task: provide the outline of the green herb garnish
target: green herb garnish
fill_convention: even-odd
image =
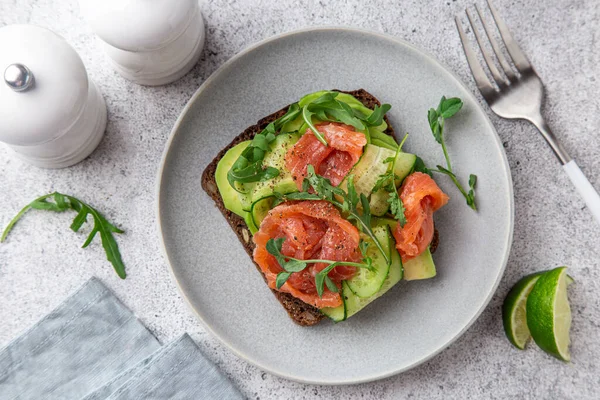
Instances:
[[[327,145],[326,141],[322,134],[317,130],[312,121],[313,115],[321,121],[340,122],[352,126],[359,131],[364,131],[371,126],[378,126],[382,124],[384,115],[392,108],[389,104],[383,104],[381,107],[376,105],[372,113],[367,117],[362,112],[355,110],[346,103],[337,99],[339,92],[328,92],[303,107],[302,114],[304,121],[314,133],[318,140]]]
[[[318,295],[322,297],[325,284],[331,292],[338,292],[338,288],[328,275],[331,270],[340,265],[351,266],[373,270],[372,260],[366,256],[362,263],[314,259],[302,260],[287,256],[281,253],[282,248],[285,238],[279,238],[277,239],[269,239],[266,245],[267,251],[276,258],[283,270],[282,272],[278,273],[276,280],[276,286],[279,290],[294,272],[300,272],[307,268],[308,264],[317,263],[323,263],[329,265],[315,275],[315,283]]]
[[[460,183],[453,171],[445,143],[444,136],[444,130],[445,120],[452,117],[462,108],[463,104],[462,100],[458,98],[454,98],[446,99],[444,95],[441,99],[437,109],[431,108],[428,112],[428,119],[431,130],[436,141],[441,144],[446,162],[446,168],[438,165],[436,170],[431,171],[448,175],[465,198],[467,203],[473,210],[477,210],[475,200],[475,188],[477,180],[477,175],[471,174],[469,178],[469,191],[467,192]]]
[[[279,170],[272,167],[263,168],[262,162],[266,154],[270,149],[270,144],[275,140],[276,134],[281,128],[286,123],[293,120],[300,115],[301,111],[297,103],[293,103],[288,109],[287,113],[271,123],[262,131],[257,134],[231,167],[227,174],[227,178],[230,185],[240,193],[241,189],[235,183],[241,184],[269,180],[279,175]]]
[[[399,195],[396,185],[400,178],[399,176],[395,174],[395,164],[404,143],[408,136],[408,133],[403,139],[396,151],[395,155],[384,160],[383,163],[390,164],[385,174],[380,175],[376,182],[376,183],[372,190],[372,194],[382,189],[388,192],[389,196],[387,201],[390,205],[390,212],[400,225],[402,228],[406,223],[405,210],[404,205]]]
[[[291,200],[325,200],[336,206],[348,214],[348,219],[356,221],[360,227],[362,232],[366,234],[375,244],[385,259],[389,264],[389,257],[374,234],[371,227],[371,217],[369,201],[367,197],[363,194],[358,195],[354,186],[352,175],[348,176],[347,192],[340,188],[333,186],[329,180],[316,174],[313,166],[308,164],[307,171],[307,175],[303,184],[303,191],[284,195],[277,193],[273,193],[277,198],[284,201]],[[359,202],[362,207],[362,211],[357,210]],[[309,193],[308,190],[312,187],[315,193]]]
[[[426,174],[432,177],[432,173],[430,169],[426,166],[423,160],[418,156],[416,156],[415,165],[414,163],[413,170],[415,172],[421,172]]]
[[[106,253],[108,261],[112,264],[116,272],[120,278],[125,279],[126,275],[124,265],[115,239],[112,233],[123,233],[123,231],[110,223],[94,208],[72,196],[55,192],[38,198],[23,208],[9,223],[3,232],[0,238],[0,242],[4,242],[6,238],[14,226],[23,216],[29,209],[45,210],[57,212],[62,212],[71,209],[77,212],[77,213],[70,227],[74,232],[78,232],[81,227],[87,220],[88,215],[92,216],[94,223],[93,229],[88,236],[82,247],[83,248],[87,247],[98,233],[100,234],[102,245]]]

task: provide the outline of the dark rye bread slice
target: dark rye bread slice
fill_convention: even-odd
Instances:
[[[285,114],[289,105],[280,110],[260,120],[255,124],[233,139],[231,143],[223,149],[219,153],[205,169],[202,176],[202,187],[213,200],[236,234],[251,259],[253,258],[254,243],[243,219],[225,208],[216,184],[215,175],[217,165],[220,160],[230,148],[243,141],[250,140],[270,123]],[[271,289],[274,295],[280,302],[294,322],[300,325],[307,326],[316,324],[325,317],[318,309],[288,294]],[[376,105],[381,105],[378,99],[363,89],[352,91],[339,91],[352,95],[360,101],[367,107],[372,109]],[[394,132],[386,116],[385,121],[389,124],[385,134],[393,136]],[[437,244],[437,231],[433,241]],[[264,278],[259,266],[255,264],[258,270]]]

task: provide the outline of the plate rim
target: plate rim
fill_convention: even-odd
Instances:
[[[207,331],[230,351],[239,358],[262,370],[282,378],[305,384],[333,386],[340,385],[351,385],[376,381],[400,374],[416,367],[430,360],[445,350],[466,333],[487,307],[497,290],[506,269],[513,242],[515,209],[514,202],[514,188],[511,171],[507,156],[499,136],[488,114],[471,90],[454,71],[436,58],[429,52],[420,48],[405,40],[388,34],[366,29],[341,26],[315,26],[288,31],[268,37],[244,48],[221,65],[201,84],[188,101],[176,120],[170,132],[161,157],[156,180],[155,192],[156,198],[155,206],[161,251],[166,263],[171,277],[185,303]],[[161,204],[163,200],[162,186],[166,162],[169,156],[172,144],[183,122],[196,100],[206,88],[224,71],[239,59],[263,46],[292,36],[318,32],[348,32],[374,36],[379,39],[393,42],[399,45],[407,47],[423,56],[431,63],[439,65],[459,86],[463,88],[469,98],[478,108],[492,132],[501,155],[504,172],[508,179],[509,211],[509,229],[505,244],[506,248],[501,267],[492,288],[475,313],[463,328],[453,337],[440,345],[429,354],[403,367],[357,379],[348,379],[318,380],[306,379],[278,371],[262,364],[258,361],[247,356],[217,334],[204,319],[188,297],[176,276],[166,244],[161,214]]]

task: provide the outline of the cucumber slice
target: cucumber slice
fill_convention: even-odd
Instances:
[[[416,155],[408,153],[399,152],[395,160],[394,169],[395,173],[399,178],[396,182],[396,186],[400,186],[401,182],[412,172],[416,159]],[[382,189],[376,192],[371,195],[370,203],[371,213],[376,216],[382,216],[386,214],[389,208],[388,198],[389,200],[389,193]]]
[[[342,297],[344,301],[345,313],[345,320],[358,312],[375,300],[383,295],[398,283],[402,279],[403,273],[402,263],[399,253],[394,249],[392,252],[392,261],[388,275],[379,291],[372,296],[367,298],[362,298],[355,295],[349,287],[346,282],[343,282]]]
[[[399,178],[401,182],[396,182],[398,187],[402,181],[407,176],[413,171],[414,166],[416,162],[417,156],[413,154],[400,152],[397,157],[395,161],[394,169],[395,173]]]
[[[324,308],[320,311],[335,322],[339,322],[345,320],[364,308],[369,304],[384,294],[397,284],[403,277],[403,268],[401,258],[397,250],[393,247],[391,250],[391,263],[389,272],[379,291],[372,296],[365,298],[357,296],[350,288],[346,281],[342,282],[342,298],[343,304],[335,308]],[[390,219],[380,219],[376,221],[376,226],[385,227],[389,229],[389,224],[395,224],[395,221]]]
[[[258,230],[258,226],[255,225],[251,215],[248,211],[244,216],[244,220],[251,234],[254,235]]]
[[[227,173],[240,155],[246,148],[249,145],[250,141],[244,141],[229,149],[219,162],[215,172],[215,179],[218,190],[222,198],[225,208],[242,217],[245,216],[244,206],[247,202],[248,195],[239,193],[230,185],[227,179]]]
[[[273,208],[273,204],[275,200],[275,196],[271,194],[259,199],[252,203],[249,213],[252,221],[255,226],[259,228],[263,220],[267,215],[269,211]],[[294,185],[293,190],[289,191],[277,191],[278,193],[285,194],[291,193],[298,190]]]
[[[374,188],[379,177],[387,172],[389,165],[390,164],[384,163],[385,160],[395,155],[394,151],[386,148],[369,145],[369,149],[374,147],[377,152],[375,159],[371,165],[365,165],[365,164],[358,166],[362,170],[359,179],[355,178],[354,182],[356,190],[359,195],[363,193],[368,196]]]
[[[329,307],[321,308],[320,311],[325,315],[335,322],[340,322],[346,320],[346,310],[345,301],[343,293],[343,289],[342,290],[341,296],[342,298],[342,305],[335,307]],[[344,286],[345,282],[342,282],[343,288]]]
[[[274,196],[270,195],[253,202],[249,213],[254,226],[259,227],[261,223],[268,213],[272,206],[274,200]]]
[[[368,196],[371,192],[378,178],[387,171],[388,165],[383,162],[386,158],[394,156],[394,151],[371,144],[365,146],[362,157],[348,174],[353,176],[355,189],[359,195],[363,193]],[[343,190],[347,190],[347,178],[345,178],[340,185]]]
[[[375,245],[370,239],[365,239],[369,244],[367,251],[367,256],[371,257],[375,271],[371,271],[361,267],[352,278],[346,282],[353,293],[362,298],[366,298],[372,296],[379,291],[388,275],[390,269],[390,265]],[[372,229],[374,234],[391,260],[391,234],[388,226],[380,226]]]
[[[370,206],[372,214],[376,216],[381,216],[385,215],[389,207],[388,199],[389,195],[385,190],[381,190],[375,193],[371,194],[372,190],[380,176],[386,173],[389,164],[383,162],[388,158],[394,156],[396,152],[388,148],[375,145],[376,139],[373,143],[365,146],[362,157],[359,161],[353,168],[348,175],[353,175],[355,188],[359,195],[362,193],[370,197]],[[399,152],[397,155],[394,168],[396,174],[400,179],[397,183],[398,186],[401,182],[412,170],[416,161],[416,157],[414,154]],[[343,190],[347,191],[347,178],[345,178],[340,185]]]
[[[370,206],[371,214],[379,217],[385,215],[389,208],[388,198],[390,197],[388,192],[383,189],[381,189],[371,195],[370,202]]]

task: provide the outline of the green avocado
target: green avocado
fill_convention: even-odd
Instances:
[[[249,145],[250,141],[244,141],[229,149],[219,162],[216,169],[215,176],[215,180],[220,194],[223,200],[224,205],[227,209],[244,218],[246,213],[243,206],[240,196],[245,196],[242,194],[237,192],[229,183],[227,177],[227,173],[243,151]]]
[[[416,257],[407,261],[403,263],[404,269],[404,279],[408,281],[413,280],[419,280],[433,278],[436,274],[436,268],[432,256],[429,246],[423,253]]]
[[[283,194],[289,193],[297,190],[296,184],[292,177],[291,172],[286,169],[285,164],[285,156],[287,152],[300,138],[300,134],[294,133],[292,134],[279,134],[271,144],[271,150],[265,156],[263,163],[263,167],[272,167],[279,170],[279,175],[276,177],[267,181],[257,182],[253,188],[250,197],[253,203],[275,192]]]

